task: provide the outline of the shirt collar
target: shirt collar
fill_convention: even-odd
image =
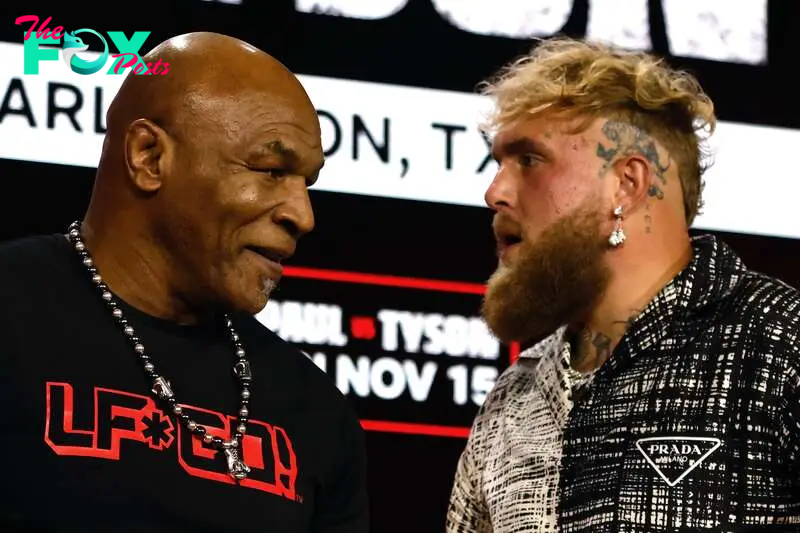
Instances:
[[[691,239],[693,254],[688,266],[668,283],[636,318],[631,323],[625,335],[609,361],[609,366],[616,366],[620,360],[632,357],[658,344],[676,324],[690,321],[708,307],[719,302],[732,292],[747,271],[744,264],[731,248],[711,235],[703,235]],[[561,327],[548,338],[522,352],[519,357],[536,359],[549,354],[561,354],[566,327]]]
[[[659,292],[643,311],[630,324],[628,330],[609,361],[609,366],[614,367],[624,361],[658,345],[675,327],[688,326],[703,313],[723,301],[736,287],[748,270],[731,248],[711,235],[702,235],[692,239],[691,243],[693,255],[688,265]]]

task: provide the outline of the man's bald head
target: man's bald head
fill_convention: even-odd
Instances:
[[[195,105],[205,99],[236,99],[243,93],[257,91],[314,113],[314,109],[304,89],[292,72],[275,58],[243,41],[217,33],[199,32],[174,37],[158,45],[141,59],[146,65],[167,65],[165,74],[145,75],[129,74],[109,108],[107,120],[109,132],[124,130],[135,119],[146,118],[168,127],[195,111]]]
[[[266,292],[280,277],[275,263],[293,254],[297,239],[314,228],[314,220],[307,189],[315,180],[323,162],[320,127],[316,111],[299,80],[278,60],[240,40],[213,33],[193,33],[172,38],[153,49],[143,59],[146,64],[169,63],[167,73],[150,75],[129,73],[108,111],[106,140],[87,219],[95,229],[143,237],[151,248],[150,254],[170,266],[166,269],[181,297],[195,300],[212,296],[216,303],[255,314],[266,302]],[[123,236],[117,246],[127,246]]]

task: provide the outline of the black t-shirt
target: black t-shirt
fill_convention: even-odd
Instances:
[[[364,532],[368,530],[363,433],[354,412],[326,375],[300,352],[247,315],[233,319],[252,367],[250,419],[243,455],[252,472],[239,485],[228,475],[224,457],[191,436],[152,394],[141,364],[64,236],[54,235],[28,238],[0,246],[0,406],[0,463],[2,470],[2,496],[0,500],[0,531],[116,532],[252,532],[275,533],[312,532]],[[222,430],[226,438],[239,407],[239,388],[231,370],[236,357],[223,325],[182,326],[148,316],[127,306],[123,308],[161,374],[169,380],[179,402],[197,423]]]

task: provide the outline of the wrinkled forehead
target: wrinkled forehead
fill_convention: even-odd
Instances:
[[[315,110],[307,100],[261,91],[250,90],[226,95],[197,95],[192,98],[192,112],[200,122],[204,123],[206,131],[221,142],[233,145],[242,144],[250,144],[259,139],[270,137],[283,139],[284,144],[298,145],[297,149],[315,150],[321,146],[321,131],[318,117]]]

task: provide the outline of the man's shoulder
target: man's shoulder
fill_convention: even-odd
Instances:
[[[480,409],[479,414],[484,416],[496,412],[503,411],[509,402],[526,401],[527,397],[535,392],[539,387],[559,378],[558,373],[563,335],[563,328],[546,338],[525,349],[514,362],[501,373]]]
[[[69,251],[69,244],[63,236],[55,235],[38,235],[0,243],[0,299],[3,303],[3,307],[14,307],[21,301],[35,300],[51,289],[68,264],[64,259]]]
[[[800,291],[776,278],[754,271],[747,271],[731,296],[730,302],[724,315],[723,323],[734,331],[748,346],[746,353],[763,359],[763,363],[771,367],[780,366],[784,372],[789,366],[800,372]]]
[[[0,243],[0,270],[9,271],[30,272],[30,268],[36,268],[39,264],[44,267],[65,250],[68,244],[63,236],[52,234],[48,235],[38,235],[20,238]]]
[[[301,350],[285,340],[251,316],[244,316],[237,319],[237,327],[242,335],[261,348],[261,352],[270,360],[270,367],[281,374],[287,386],[296,386],[305,394],[312,397],[313,401],[320,402],[328,409],[343,411],[346,416],[355,416],[347,399],[335,385],[331,377],[321,369]]]
[[[800,291],[779,279],[754,271],[747,271],[734,294],[732,310],[737,317],[745,324],[760,327],[776,326],[796,335],[800,332]]]
[[[250,315],[238,317],[237,326],[243,334],[251,338],[250,342],[255,342],[264,349],[263,351],[277,364],[293,371],[305,378],[312,381],[315,386],[323,385],[325,389],[332,387],[332,383],[329,377],[301,350],[281,337],[261,323],[257,318]]]

